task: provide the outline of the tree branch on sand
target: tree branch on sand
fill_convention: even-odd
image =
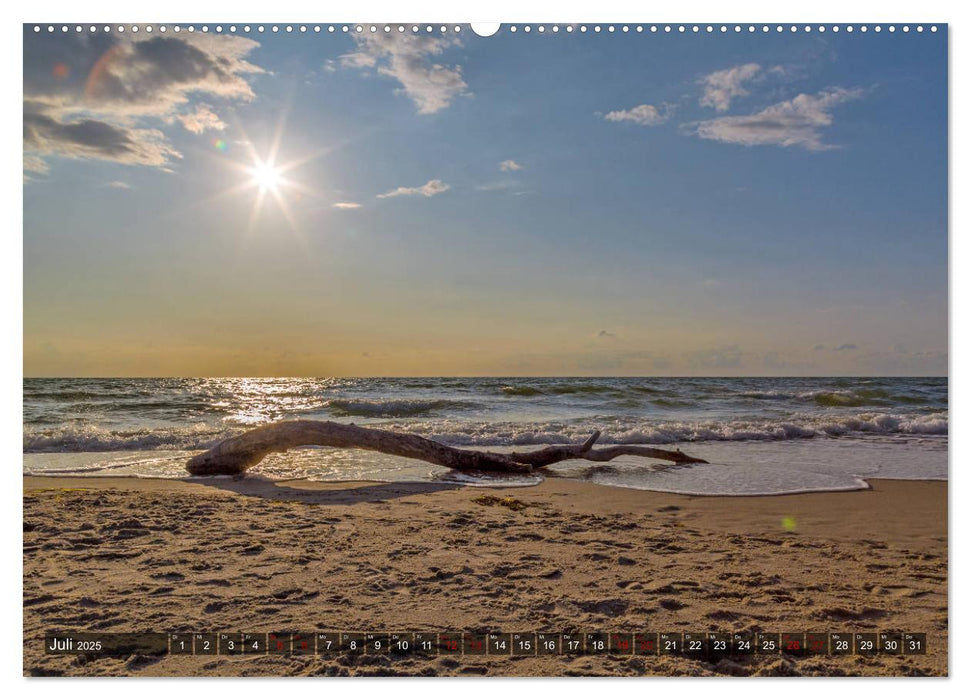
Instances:
[[[552,446],[533,451],[502,453],[454,448],[416,435],[326,421],[299,420],[280,422],[260,427],[222,441],[206,451],[189,459],[186,466],[188,473],[198,476],[219,475],[239,475],[271,453],[283,452],[296,447],[313,445],[340,448],[360,448],[423,461],[461,471],[476,471],[528,473],[561,461],[575,459],[604,462],[626,455],[671,461],[677,464],[708,463],[702,459],[691,457],[678,450],[672,451],[634,445],[620,445],[596,449],[592,447],[602,434],[598,430],[582,444]]]

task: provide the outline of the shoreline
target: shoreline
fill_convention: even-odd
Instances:
[[[605,484],[566,476],[542,474],[543,482],[535,484],[516,484],[480,483],[432,479],[408,481],[315,479],[311,477],[279,478],[252,472],[239,476],[195,476],[167,477],[132,475],[82,474],[21,474],[25,489],[28,480],[40,482],[76,481],[80,483],[91,480],[107,481],[114,487],[126,480],[170,482],[216,487],[225,480],[234,481],[247,480],[255,484],[306,484],[310,490],[371,485],[382,485],[443,484],[484,491],[503,490],[532,489],[547,481],[569,481],[585,484],[596,489],[613,489],[688,498],[755,499],[825,494],[850,493],[874,490],[873,482],[936,483],[949,484],[949,478],[899,477],[856,477],[861,484],[857,487],[837,488],[823,488],[764,493],[713,494]]]
[[[947,675],[947,481],[872,480],[869,489],[770,496],[689,496],[550,478],[535,486],[484,489],[440,482],[386,483],[24,476],[24,675],[739,675]],[[539,657],[489,660],[468,656],[388,662],[376,657],[315,657],[104,659],[84,662],[37,653],[45,629],[120,631],[379,629],[450,631],[902,631],[927,633],[927,656],[764,658],[713,663],[673,657]]]
[[[948,478],[947,439],[920,440],[855,438],[842,440],[798,440],[734,442],[712,441],[676,446],[710,463],[687,468],[635,458],[619,457],[610,463],[561,462],[542,474],[492,478],[458,474],[425,462],[362,450],[294,449],[284,454],[271,454],[247,471],[246,478],[328,481],[426,482],[457,481],[483,487],[500,488],[531,484],[544,478],[573,478],[604,485],[682,495],[763,496],[849,491],[867,488],[868,479],[944,480]],[[182,479],[189,477],[185,464],[197,451],[146,450],[113,452],[24,452],[21,471],[23,477],[123,477]],[[486,450],[503,453],[516,447],[493,447]]]

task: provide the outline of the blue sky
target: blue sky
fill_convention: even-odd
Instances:
[[[946,34],[570,34],[426,35],[256,34],[241,36],[37,34],[25,29],[25,373],[29,375],[372,374],[947,374],[947,113]]]

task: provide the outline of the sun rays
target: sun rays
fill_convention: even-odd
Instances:
[[[220,162],[231,171],[232,184],[210,197],[208,201],[251,194],[252,202],[247,222],[247,233],[252,232],[258,221],[272,209],[283,215],[291,231],[296,232],[299,228],[291,205],[304,196],[317,197],[316,192],[299,180],[294,170],[310,161],[306,156],[290,161],[278,162],[285,129],[286,113],[281,116],[268,149],[260,151],[239,123],[235,127],[240,138],[233,143],[243,148],[242,153],[236,157],[229,155],[227,148],[220,149]]]

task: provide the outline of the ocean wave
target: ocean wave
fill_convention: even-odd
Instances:
[[[352,416],[382,418],[395,418],[432,415],[451,410],[466,410],[479,406],[472,402],[441,399],[398,399],[390,400],[334,398],[323,403],[334,416]]]
[[[585,395],[616,395],[624,393],[630,388],[623,389],[613,386],[601,384],[573,383],[565,383],[563,384],[549,385],[545,384],[540,386],[531,385],[503,386],[499,391],[508,396],[535,396],[539,395],[558,396]]]
[[[127,450],[183,449],[194,450],[208,449],[218,442],[241,432],[200,423],[180,428],[113,429],[96,425],[75,426],[54,428],[41,428],[25,425],[23,439],[23,452],[107,452]]]
[[[614,395],[625,393],[626,389],[613,385],[597,383],[573,382],[553,385],[545,388],[545,392],[555,395],[595,394]]]
[[[830,389],[806,391],[754,390],[736,392],[736,396],[747,399],[771,401],[791,401],[805,403],[811,403],[824,408],[848,408],[872,406],[925,405],[946,402],[946,399],[936,398],[921,394],[902,394],[880,389]]]
[[[881,390],[857,389],[852,390],[815,391],[799,394],[797,398],[811,401],[822,407],[861,407],[871,405],[890,405],[894,403],[893,398],[888,392]]]
[[[856,432],[873,433],[917,435],[948,435],[948,417],[941,413],[927,415],[915,416],[907,416],[883,414],[873,414],[844,418],[837,421],[824,424],[820,429],[828,435],[837,436]]]
[[[678,421],[648,422],[634,418],[593,418],[575,422],[515,423],[470,423],[451,420],[403,423],[381,426],[389,429],[413,432],[444,443],[459,446],[513,446],[574,443],[584,441],[595,430],[602,430],[601,444],[664,444],[712,441],[768,441],[831,438],[871,435],[944,436],[948,435],[948,418],[945,412],[925,415],[903,415],[867,413],[850,416],[795,416],[785,420]]]
[[[574,443],[583,441],[596,430],[602,430],[601,444],[664,444],[713,441],[775,441],[874,436],[902,436],[931,437],[948,435],[948,417],[946,412],[922,414],[861,413],[853,415],[795,415],[782,420],[650,421],[633,417],[593,417],[565,422],[477,422],[440,418],[427,415],[433,408],[425,406],[426,415],[407,421],[408,416],[395,416],[396,420],[379,422],[381,428],[412,433],[453,446],[521,446]],[[180,428],[115,429],[97,425],[58,427],[24,426],[23,452],[107,452],[129,450],[206,450],[221,440],[239,434],[242,427],[198,423]],[[376,411],[398,412],[402,407],[376,407],[370,404],[366,407],[374,417]]]
[[[752,391],[744,391],[736,393],[739,397],[751,399],[780,400],[787,400],[795,398],[796,394],[790,392],[775,390],[754,390]]]
[[[657,398],[651,400],[651,403],[656,406],[663,408],[676,408],[689,407],[694,405],[692,402],[678,399],[668,398]]]
[[[626,385],[621,386],[599,383],[575,383],[506,385],[499,388],[499,392],[507,396],[520,396],[524,397],[543,396],[601,395],[611,397],[624,396],[630,394],[643,394],[656,395],[666,393],[662,390],[651,386]]]
[[[89,390],[72,389],[58,390],[29,390],[25,389],[22,396],[26,400],[36,400],[56,402],[111,401],[121,401],[158,395],[148,391],[136,391]]]
[[[534,387],[526,386],[505,386],[500,389],[502,393],[509,396],[535,396],[545,394],[542,390]]]

